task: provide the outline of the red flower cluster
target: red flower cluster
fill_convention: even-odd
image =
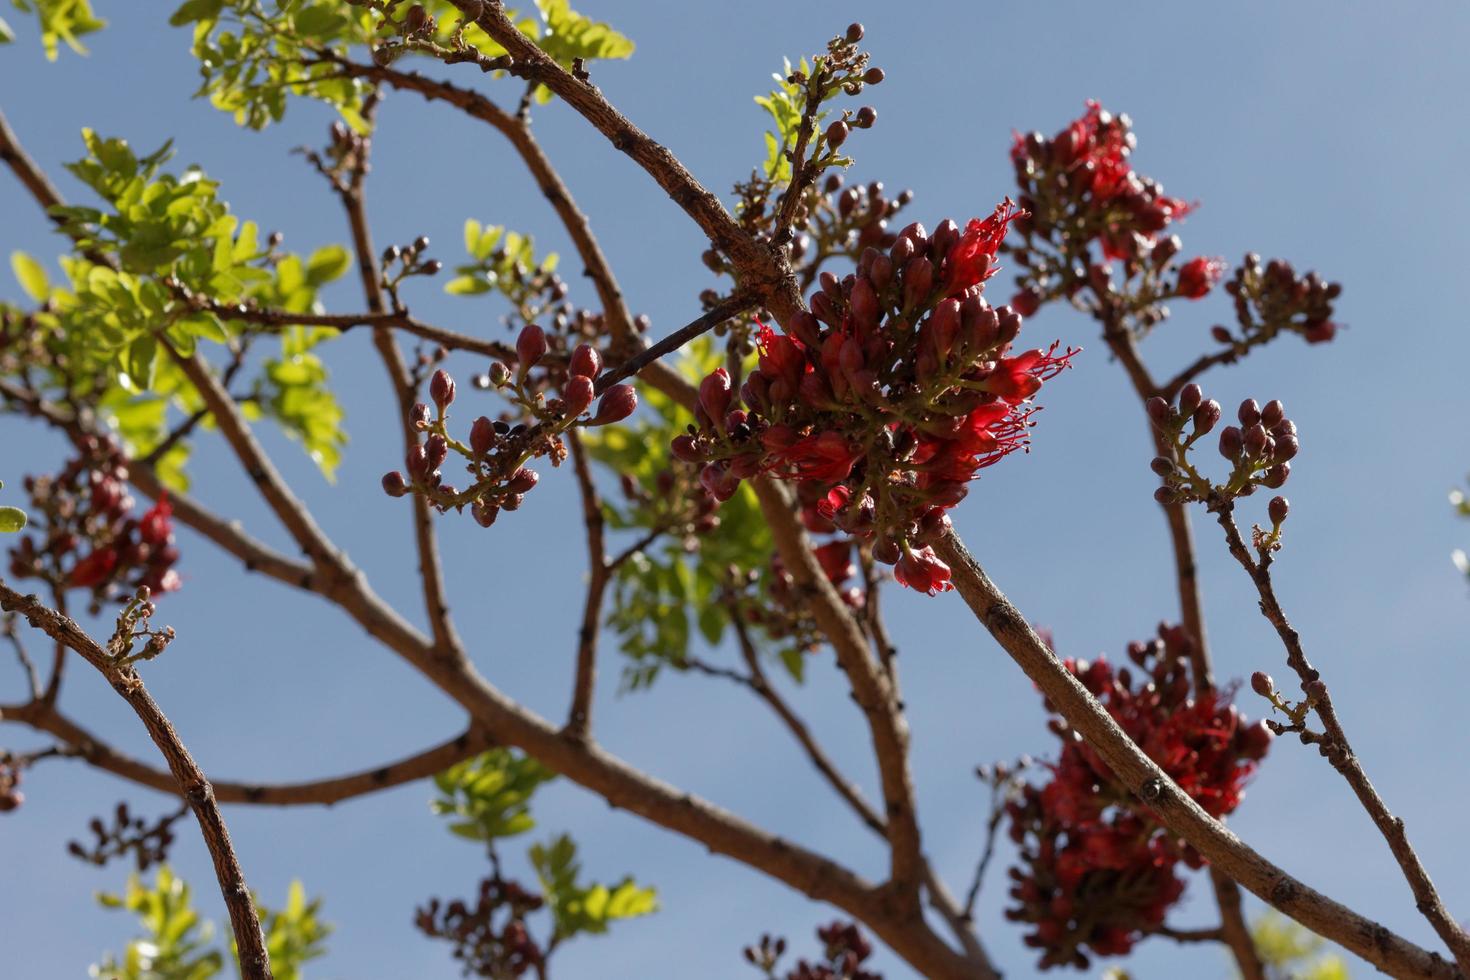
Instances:
[[[874,540],[874,557],[898,568],[899,582],[929,593],[948,588],[949,570],[928,547],[948,527],[945,511],[961,501],[977,471],[1024,447],[1032,410],[1025,405],[1045,381],[1065,367],[1073,351],[1008,353],[1021,328],[1021,316],[1008,307],[992,308],[982,295],[984,283],[996,270],[995,253],[1017,213],[1008,200],[984,220],[972,220],[964,230],[946,220],[931,235],[918,223],[905,228],[887,252],[870,247],[862,253],[855,274],[842,279],[825,272],[806,312],[795,315],[782,334],[760,327],[758,367],[741,386],[739,408],[729,373],[720,368],[701,383],[696,428],[674,440],[672,451],[681,459],[705,464],[700,481],[719,500],[729,499],[743,480],[765,472],[793,482],[813,524]]]
[[[1205,297],[1221,279],[1227,266],[1223,258],[1209,258],[1201,256],[1189,260],[1179,269],[1178,294],[1186,299],[1195,300]]]
[[[155,595],[179,589],[182,581],[173,566],[180,556],[174,544],[171,503],[165,495],[140,516],[133,517],[135,502],[127,490],[128,471],[125,457],[114,443],[88,438],[82,453],[55,476],[28,477],[25,483],[41,535],[24,537],[10,552],[10,572],[18,578],[43,578],[62,588],[87,588],[100,600],[114,588],[130,593],[145,585]]]
[[[1111,114],[1089,99],[1086,113],[1049,140],[1039,132],[1015,136],[1011,156],[1022,192],[1020,206],[1032,213],[1021,229],[1049,238],[1055,225],[1065,219],[1083,218],[1083,239],[1099,239],[1105,259],[1135,259],[1152,247],[1157,237],[1173,220],[1183,217],[1193,206],[1180,199],[1166,196],[1160,184],[1133,171],[1129,158],[1136,141],[1128,116]]]
[[[1089,965],[1085,948],[1098,955],[1125,955],[1141,937],[1158,928],[1185,888],[1176,865],[1198,868],[1203,863],[1198,853],[1168,832],[1110,772],[1101,758],[1056,714],[1049,725],[1064,743],[1047,785],[1024,787],[1021,798],[1008,806],[1011,838],[1020,846],[1022,866],[1011,870],[1013,903],[1006,916],[1035,925],[1024,941],[1042,951],[1041,968]],[[1065,662],[1069,670],[1094,694],[1135,743],[1212,816],[1223,817],[1239,806],[1245,782],[1268,749],[1272,735],[1263,723],[1247,724],[1227,698],[1215,693],[1199,698],[1192,697],[1187,660],[1190,639],[1181,628],[1160,626],[1160,639],[1129,645],[1129,656],[1140,673],[1126,667],[1115,670],[1106,660]]]

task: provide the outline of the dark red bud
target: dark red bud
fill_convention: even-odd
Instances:
[[[562,392],[563,407],[567,416],[572,417],[581,415],[591,403],[594,397],[594,385],[591,378],[583,375],[577,375],[569,378]]]
[[[1164,429],[1169,425],[1172,419],[1172,414],[1168,402],[1160,396],[1156,396],[1149,399],[1146,404],[1146,411],[1150,419],[1157,428]]]
[[[728,410],[732,397],[732,383],[728,371],[722,367],[706,376],[700,385],[699,392],[700,406],[711,420],[721,420]]]
[[[398,471],[391,471],[382,477],[382,487],[389,496],[400,497],[407,493],[409,488],[402,474]]]
[[[1196,409],[1203,401],[1203,395],[1202,390],[1198,384],[1191,383],[1185,386],[1180,393],[1178,409],[1181,415],[1192,415]]]
[[[618,422],[630,416],[636,408],[638,401],[636,392],[631,385],[621,384],[609,389],[600,399],[597,411],[590,425],[600,425]]]
[[[697,449],[697,445],[694,436],[687,434],[681,434],[673,439],[671,443],[671,452],[676,458],[688,462],[697,462],[702,458]]]
[[[1253,424],[1249,424],[1243,433],[1243,446],[1246,453],[1252,457],[1258,457],[1264,454],[1268,435],[1264,427],[1258,421]]]
[[[525,494],[535,487],[539,481],[539,476],[537,472],[524,466],[514,472],[506,484],[506,490],[513,494]]]
[[[1257,694],[1263,697],[1269,697],[1275,690],[1273,679],[1267,674],[1261,671],[1255,671],[1251,677],[1251,687]]]
[[[482,456],[489,452],[498,439],[492,420],[482,415],[472,425],[469,438],[470,445],[473,452]]]
[[[925,256],[917,256],[908,261],[904,269],[904,298],[903,305],[905,309],[911,309],[924,303],[932,292],[934,283],[934,266]]]
[[[446,371],[439,369],[433,375],[430,382],[430,391],[431,397],[441,413],[455,400],[456,386],[452,377]]]
[[[415,445],[408,451],[405,461],[406,468],[410,479],[416,482],[422,482],[428,475],[431,469],[428,463],[427,453],[423,445]]]
[[[1273,428],[1284,419],[1284,406],[1280,400],[1271,400],[1261,410],[1261,422],[1269,428]]]
[[[415,403],[410,412],[410,421],[415,425],[427,425],[431,418],[431,413],[427,405],[423,403]]]
[[[572,376],[583,376],[594,380],[601,371],[602,359],[598,352],[591,345],[583,343],[574,350],[567,369]]]
[[[850,132],[849,124],[841,120],[837,120],[827,127],[826,134],[828,143],[834,150],[844,143]]]
[[[1284,463],[1290,461],[1298,454],[1300,447],[1299,439],[1293,434],[1286,434],[1275,437],[1276,446],[1272,458],[1275,463]]]
[[[1225,459],[1236,460],[1243,454],[1243,443],[1241,430],[1235,426],[1226,426],[1221,432],[1219,443],[1219,452]]]
[[[474,502],[471,509],[472,515],[475,520],[481,527],[488,528],[494,524],[500,508],[494,504],[481,499]]]
[[[429,472],[438,470],[447,458],[448,448],[447,441],[443,435],[436,433],[430,435],[425,444],[425,449]]]
[[[1194,432],[1201,436],[1210,432],[1223,416],[1223,410],[1218,401],[1211,399],[1199,405],[1194,411],[1192,420]]]
[[[1238,418],[1242,427],[1248,428],[1260,422],[1262,417],[1260,409],[1256,401],[1248,398],[1242,402],[1238,410]]]
[[[519,368],[523,372],[527,371],[539,361],[547,352],[547,343],[545,332],[537,324],[529,324],[521,330],[516,342],[516,349]]]
[[[1268,504],[1268,514],[1273,525],[1280,525],[1285,521],[1289,513],[1289,501],[1283,496],[1275,496]]]

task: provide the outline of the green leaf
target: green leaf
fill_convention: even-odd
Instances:
[[[11,254],[11,264],[13,272],[22,289],[36,302],[45,302],[51,294],[48,278],[44,268],[39,262],[24,252],[16,251]]]
[[[108,954],[100,965],[92,967],[92,975],[107,980],[209,980],[223,972],[224,956],[220,950],[206,948],[213,935],[213,925],[202,920],[192,904],[190,888],[165,865],[160,867],[153,887],[145,886],[137,874],[131,875],[123,895],[97,895],[98,902],[106,908],[131,910],[138,916],[143,935],[129,942],[121,961]]]
[[[27,523],[27,516],[24,511],[12,506],[0,506],[0,533],[14,533],[23,529]]]
[[[604,934],[611,922],[650,914],[658,909],[656,890],[637,886],[629,877],[612,887],[597,883],[584,885],[579,882],[580,866],[576,860],[576,845],[569,836],[562,834],[543,845],[539,844],[530,848],[529,857],[542,885],[556,925],[555,936],[564,940],[582,933]]]
[[[331,924],[319,920],[322,898],[308,900],[304,887],[299,880],[293,880],[289,887],[286,906],[278,910],[269,909],[257,903],[273,974],[276,980],[304,980],[303,963],[326,955],[325,939],[333,930]]]
[[[530,799],[540,785],[556,778],[556,774],[533,759],[513,750],[496,748],[451,767],[435,776],[435,783],[440,795],[430,803],[432,812],[455,819],[448,825],[451,832],[471,840],[484,841],[514,836],[531,830],[535,825],[529,811]]]
[[[0,18],[0,44],[6,44],[11,43],[15,40],[15,36],[12,30],[8,24],[3,18]]]
[[[334,244],[320,248],[313,253],[307,262],[306,279],[311,286],[318,288],[339,278],[346,273],[351,264],[351,256],[345,246]]]

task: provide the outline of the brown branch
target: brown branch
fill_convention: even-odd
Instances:
[[[1276,630],[1287,652],[1287,660],[1323,725],[1325,738],[1319,744],[1320,751],[1345,779],[1387,843],[1410,888],[1417,908],[1452,952],[1462,971],[1470,975],[1470,934],[1447,912],[1422,862],[1406,836],[1404,820],[1392,814],[1355,755],[1325,685],[1307,659],[1298,633],[1288,620],[1275,593],[1269,569],[1270,552],[1258,562],[1253,560],[1233,518],[1233,504],[1227,502],[1218,509],[1217,518],[1224,531],[1231,555],[1242,565],[1258,591],[1261,612]]]
[[[613,368],[606,369],[597,379],[594,388],[595,392],[600,394],[612,386],[640,372],[661,358],[683,347],[691,341],[722,323],[756,306],[757,300],[737,292],[698,318]]]
[[[727,604],[742,655],[748,669],[748,674],[712,666],[691,658],[688,666],[703,673],[728,679],[752,691],[771,708],[801,746],[809,760],[829,784],[869,828],[886,840],[888,835],[886,823],[853,783],[837,767],[805,724],[770,682],[761,665],[749,632],[733,604]],[[977,978],[994,978],[998,975],[974,932],[970,917],[955,900],[925,857],[921,873],[932,906],[945,920],[971,960]]]
[[[58,223],[62,220],[49,214],[50,209],[63,205],[64,201],[55,187],[24,149],[2,113],[0,113],[0,162],[4,162],[13,172],[33,198],[46,210],[53,221]]]
[[[814,619],[831,642],[839,664],[847,676],[855,700],[867,720],[878,764],[891,852],[890,878],[896,897],[907,913],[916,915],[921,856],[921,845],[908,758],[908,728],[885,672],[873,658],[859,624],[845,606],[815,558],[805,532],[796,517],[787,493],[780,485],[765,477],[753,481],[762,512],[772,531],[777,550],[801,593],[807,597]]]
[[[835,791],[853,810],[867,826],[886,838],[888,834],[886,822],[850,780],[839,771],[804,723],[770,682],[762,666],[746,625],[733,602],[727,604],[740,651],[749,672],[748,676],[739,679],[769,706],[800,745],[813,765]]]
[[[596,680],[596,654],[602,604],[609,579],[610,567],[606,557],[602,503],[592,478],[585,448],[578,430],[572,428],[568,433],[571,456],[581,498],[589,566],[589,578],[585,594],[583,618],[579,630],[573,694],[567,722],[567,733],[576,738],[586,738],[590,729],[592,704]]]
[[[30,697],[34,701],[39,700],[42,695],[40,676],[36,665],[30,656],[15,626],[14,616],[5,616],[3,634],[11,643],[18,661],[26,678]]]
[[[1343,946],[1389,974],[1400,977],[1459,978],[1465,976],[1436,952],[1429,952],[1302,883],[1249,847],[1220,822],[1213,819],[1136,745],[1043,642],[1024,617],[997,588],[955,534],[947,535],[934,547],[952,568],[954,585],[978,619],[1065,719],[1081,734],[1114,773],[1172,831],[1194,846],[1209,862],[1263,900],[1315,932]]]
[[[389,311],[379,308],[364,313],[332,314],[305,312],[301,313],[249,305],[223,303],[187,290],[180,282],[165,280],[179,298],[193,309],[212,314],[224,321],[237,321],[278,330],[294,326],[315,326],[332,328],[345,332],[358,327],[367,327],[376,331],[386,329],[397,330],[447,348],[504,360],[514,358],[513,348],[505,343],[477,338],[420,321],[405,311]],[[376,271],[369,265],[369,273],[376,283]]]
[[[1191,523],[1185,502],[1161,503],[1169,531],[1182,623],[1190,639],[1189,654],[1194,685],[1198,697],[1207,697],[1215,685],[1205,625]],[[1172,401],[1179,391],[1160,388],[1141,359],[1134,330],[1128,329],[1116,300],[1093,289],[1099,304],[1098,315],[1104,325],[1104,338],[1129,377],[1141,406],[1157,395]],[[1221,934],[1245,980],[1265,980],[1265,968],[1244,919],[1239,887],[1212,865],[1209,874],[1222,921]],[[1166,457],[1171,450],[1162,433],[1145,418],[1155,454]]]
[[[23,595],[0,583],[0,608],[24,615],[31,624],[78,654],[100,672],[132,708],[167,761],[178,790],[194,812],[211,855],[221,893],[227,906],[238,948],[241,975],[244,980],[271,980],[272,974],[260,922],[211,785],[181,741],[176,731],[146,690],[135,669],[112,657],[73,621],[45,606],[34,595]]]
[[[412,504],[415,539],[425,610],[436,645],[444,656],[462,659],[467,655],[449,612],[432,508],[424,495],[414,494]],[[382,284],[373,263],[376,254],[366,213],[363,185],[367,170],[367,156],[370,152],[370,138],[364,136],[347,186],[334,185],[348,218],[364,297],[371,312],[381,315],[388,311]],[[373,342],[386,369],[398,408],[398,415],[405,453],[419,443],[419,435],[411,419],[411,409],[416,400],[411,379],[395,337],[385,325],[373,329]],[[378,101],[375,94],[369,103],[365,114],[371,126]]]
[[[330,805],[423,779],[493,746],[494,742],[473,726],[456,737],[411,756],[343,776],[287,784],[217,781],[213,783],[214,798],[222,804],[247,804],[267,806]],[[172,775],[120,752],[62,713],[35,703],[4,709],[3,720],[25,724],[60,738],[72,748],[76,757],[99,769],[142,786],[175,795],[182,793]]]
[[[580,210],[567,187],[532,134],[528,119],[507,112],[478,92],[424,76],[418,72],[397,70],[377,65],[356,64],[329,52],[321,52],[320,56],[337,64],[349,75],[379,82],[400,90],[413,91],[430,101],[443,101],[490,125],[506,137],[520,156],[542,193],[553,207],[572,241],[597,292],[614,337],[631,337],[636,333],[631,316],[609,263],[585,216]]]
[[[1181,943],[1221,942],[1225,942],[1225,929],[1221,927],[1213,928],[1178,929],[1162,925],[1151,930],[1150,934],[1160,936]]]

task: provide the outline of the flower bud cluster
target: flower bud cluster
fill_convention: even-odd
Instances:
[[[930,593],[947,587],[949,573],[929,547],[947,529],[946,511],[963,499],[976,472],[1025,446],[1033,394],[1068,363],[1072,350],[1058,356],[1055,348],[1010,354],[1022,318],[1008,307],[992,308],[982,295],[983,283],[995,272],[995,251],[1016,213],[1008,200],[984,221],[972,220],[964,230],[946,220],[931,234],[917,223],[906,228],[887,251],[866,248],[853,275],[822,274],[808,311],[793,316],[782,335],[761,327],[759,365],[737,392],[724,368],[711,373],[700,385],[696,425],[672,442],[678,458],[705,464],[700,479],[717,499],[729,499],[743,480],[765,473],[796,483],[800,499],[835,529],[873,540],[874,556],[896,566],[900,582]]]
[[[534,424],[477,417],[463,440],[450,435],[448,408],[457,398],[457,385],[448,371],[437,370],[428,383],[435,410],[420,402],[411,409],[410,423],[425,437],[407,450],[404,471],[392,471],[382,477],[383,490],[393,497],[419,493],[441,512],[470,506],[473,518],[484,528],[492,526],[501,510],[516,511],[529,491],[539,483],[539,473],[525,465],[533,458],[547,455],[557,466],[567,453],[559,434],[575,426],[598,426],[627,419],[637,406],[637,394],[629,384],[612,385],[597,399],[594,380],[602,371],[602,356],[589,344],[578,345],[566,363],[561,394],[548,399],[539,386],[528,382],[533,369],[546,355],[548,347],[545,331],[533,324],[523,328],[516,342],[516,369],[498,361],[489,372],[490,383],[503,390]],[[463,491],[444,481],[442,469],[452,452],[463,459],[472,483]],[[590,419],[582,419],[596,398],[596,408]]]
[[[1103,258],[1133,262],[1148,261],[1161,233],[1174,221],[1186,215],[1193,206],[1178,198],[1166,196],[1160,184],[1135,172],[1129,158],[1137,143],[1127,114],[1112,115],[1095,101],[1087,102],[1087,112],[1049,139],[1039,132],[1016,136],[1010,154],[1020,189],[1019,205],[1030,215],[1017,223],[1017,230],[1029,241],[1034,238],[1071,245],[1070,251],[1082,252],[1089,242],[1099,242]],[[1178,252],[1176,243],[1167,258]]]
[[[167,862],[170,849],[175,839],[172,829],[173,824],[187,815],[190,811],[181,809],[152,822],[131,812],[126,802],[119,802],[113,814],[113,823],[109,826],[100,818],[93,817],[88,826],[96,840],[90,847],[76,840],[68,841],[67,850],[73,857],[99,867],[104,866],[111,860],[133,855],[138,872],[143,872],[153,866]]]
[[[1172,406],[1162,397],[1154,397],[1145,404],[1150,420],[1169,446],[1172,454],[1155,458],[1150,466],[1163,480],[1154,497],[1162,504],[1196,500],[1212,505],[1254,493],[1258,486],[1279,490],[1290,476],[1290,462],[1301,450],[1295,424],[1285,416],[1282,403],[1276,399],[1261,407],[1254,399],[1245,399],[1235,413],[1239,424],[1229,424],[1219,428],[1217,451],[1232,467],[1226,482],[1215,484],[1198,472],[1188,455],[1199,441],[1216,429],[1224,414],[1217,400],[1205,399],[1199,385],[1191,383],[1182,388],[1177,405]],[[1277,510],[1285,520],[1286,500],[1279,497],[1272,501],[1273,518]]]
[[[784,974],[785,980],[882,980],[882,975],[862,967],[873,954],[873,945],[854,922],[835,921],[815,931],[823,946],[822,958],[816,964],[801,958],[794,968]],[[761,970],[768,977],[775,978],[777,965],[787,946],[786,939],[763,935],[758,946],[746,947],[743,952],[746,961]]]
[[[1222,325],[1213,328],[1212,335],[1216,341],[1242,348],[1262,343],[1283,332],[1296,333],[1312,344],[1330,342],[1335,336],[1339,326],[1332,319],[1335,301],[1341,294],[1341,284],[1324,281],[1315,271],[1299,276],[1289,261],[1273,259],[1263,264],[1260,256],[1252,253],[1247,255],[1224,288],[1233,299],[1240,334],[1236,335]]]
[[[1010,838],[1020,847],[1020,865],[1010,870],[1012,903],[1006,917],[1033,925],[1024,942],[1042,951],[1040,967],[1087,966],[1091,955],[1125,955],[1142,936],[1157,929],[1185,889],[1176,866],[1201,867],[1202,859],[1194,849],[1173,836],[1048,702],[1049,726],[1063,743],[1046,785],[1027,785],[1008,806]],[[1194,694],[1187,668],[1192,639],[1182,628],[1160,625],[1159,638],[1128,647],[1130,665],[1115,669],[1106,659],[1065,661],[1068,670],[1098,699],[1127,735],[1212,817],[1223,817],[1239,806],[1245,782],[1268,751],[1272,735],[1263,723],[1249,724],[1222,693]]]
[[[33,534],[26,534],[9,553],[11,575],[17,578],[40,578],[59,588],[89,589],[96,604],[118,591],[133,592],[142,587],[159,594],[179,589],[182,581],[173,567],[180,555],[174,541],[171,504],[166,495],[141,514],[135,514],[135,500],[127,490],[128,461],[114,441],[87,436],[81,441],[79,454],[54,475],[27,477],[24,484],[29,495]]]
[[[545,900],[514,881],[494,876],[482,880],[474,905],[458,899],[445,903],[436,898],[416,910],[414,921],[416,927],[428,937],[448,940],[453,946],[453,957],[460,962],[464,975],[503,978],[519,978],[533,971],[538,975],[545,967],[547,956],[525,926],[525,916],[543,907]]]

